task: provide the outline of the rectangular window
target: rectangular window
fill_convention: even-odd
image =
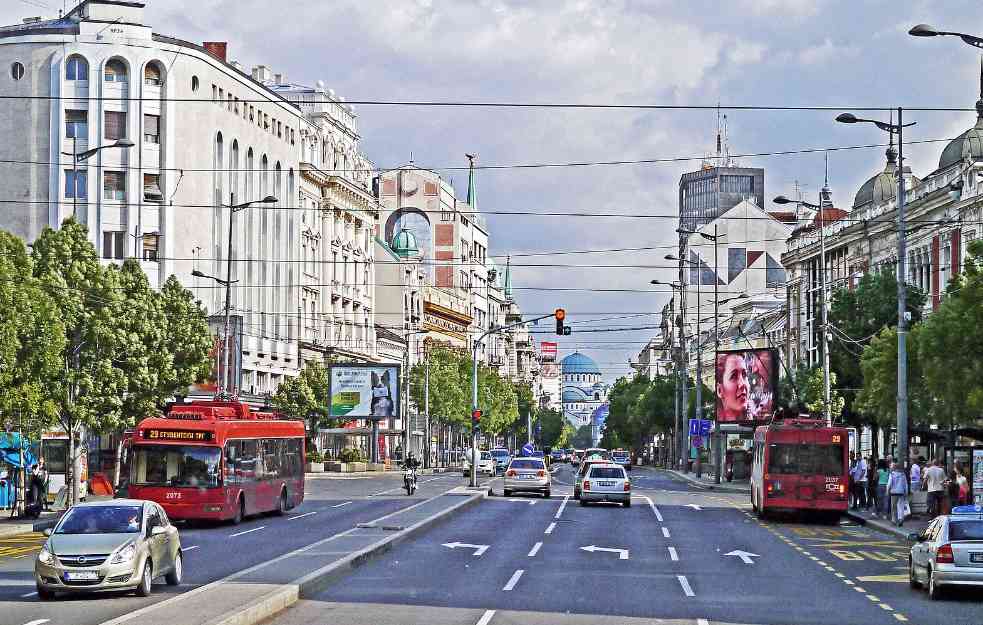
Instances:
[[[213,101],[217,101],[218,99],[218,89],[217,87],[214,83],[212,86],[212,97]]]
[[[160,133],[159,128],[160,120],[160,116],[156,115],[144,114],[144,139],[146,143],[159,144],[160,142]]]
[[[144,192],[144,200],[154,202],[163,202],[163,195],[160,186],[160,174],[144,174],[143,182]]]
[[[126,188],[126,173],[119,171],[108,171],[104,173],[104,198],[108,200],[113,200],[124,201],[126,197],[125,186]]]
[[[102,257],[108,259],[120,259],[124,258],[124,248],[126,232],[122,231],[107,231],[103,233],[103,250]]]
[[[150,234],[145,234],[142,238],[142,254],[143,260],[156,262],[158,259],[158,235],[154,233]]]
[[[255,108],[251,105],[250,104],[249,109],[248,118],[250,122],[254,121],[255,119]]]
[[[66,138],[88,139],[88,110],[66,110]]]
[[[83,170],[77,172],[73,170],[65,170],[65,177],[66,182],[65,189],[65,198],[87,199],[87,171]]]
[[[126,118],[127,116],[125,112],[107,111],[105,114],[105,129],[104,138],[108,140],[118,140],[126,138]]]
[[[793,474],[802,474],[838,476],[843,474],[843,445],[829,444],[807,444],[774,443],[769,445],[769,455],[768,472],[782,475]]]

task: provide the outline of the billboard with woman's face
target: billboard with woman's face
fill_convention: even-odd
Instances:
[[[721,423],[737,422],[764,421],[770,419],[774,411],[777,386],[778,355],[776,350],[768,349],[752,349],[721,352],[716,353],[715,367],[716,420]]]

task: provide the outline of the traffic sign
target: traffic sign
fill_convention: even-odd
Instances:
[[[530,443],[526,443],[521,447],[521,452],[523,456],[531,456],[534,451],[534,446]]]
[[[703,448],[703,437],[698,435],[692,437],[691,442],[692,440],[692,446],[696,448]]]
[[[706,419],[689,419],[689,436],[700,436],[704,437],[708,436],[711,430],[711,421]]]

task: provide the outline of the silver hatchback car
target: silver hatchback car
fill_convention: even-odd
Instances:
[[[942,515],[933,520],[922,534],[910,534],[908,538],[914,542],[910,550],[909,569],[910,584],[914,589],[926,585],[930,599],[940,599],[943,587],[968,586],[983,587],[983,513]]]
[[[551,494],[551,476],[542,458],[532,457],[519,457],[511,460],[505,473],[503,491],[505,496],[510,496],[515,492],[541,492],[544,498],[549,498]]]
[[[164,575],[169,585],[179,585],[183,575],[183,565],[178,531],[169,521],[163,509],[155,503],[141,500],[116,499],[76,505],[67,512],[53,529],[44,531],[49,536],[35,560],[35,580],[40,600],[52,599],[59,593],[122,590],[134,590],[139,596],[149,596],[153,579]]]
[[[631,507],[631,483],[624,468],[620,465],[612,462],[591,463],[581,479],[581,486],[578,498],[581,506],[585,506],[591,502],[616,502],[625,507]]]

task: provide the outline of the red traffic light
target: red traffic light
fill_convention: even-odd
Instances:
[[[482,415],[482,411],[479,409],[477,409],[472,411],[472,421],[476,423],[480,421]]]
[[[554,313],[554,317],[555,317],[557,321],[561,321],[565,319],[565,309],[561,308],[557,308]]]

